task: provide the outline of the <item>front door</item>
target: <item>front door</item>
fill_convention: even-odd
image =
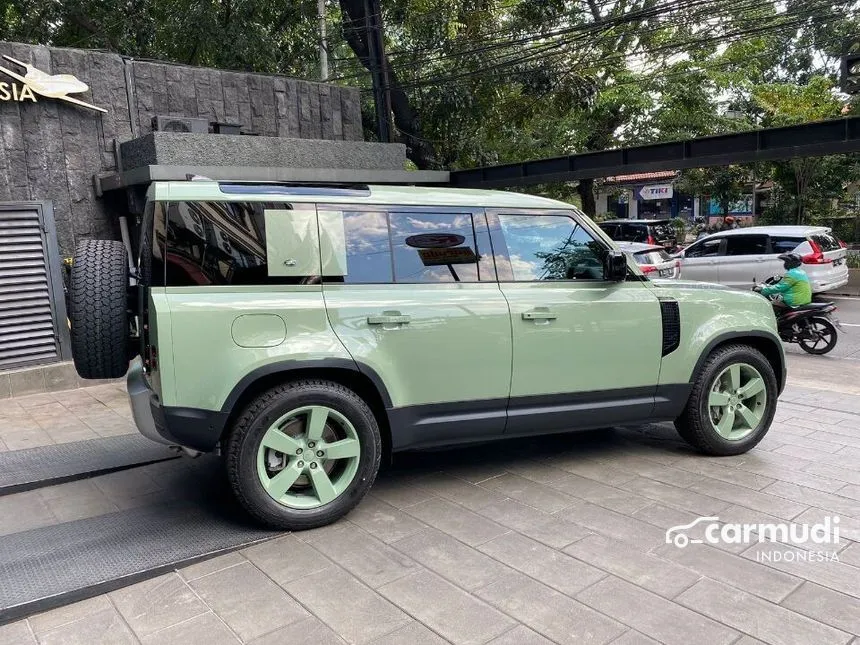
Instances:
[[[696,242],[685,249],[681,257],[681,278],[715,283],[720,281],[719,268],[720,252],[724,238],[718,237],[716,238],[706,238]]]
[[[613,282],[604,280],[604,258],[606,247],[570,211],[532,213],[500,211],[489,214],[489,219],[501,288],[510,305],[513,334],[513,366],[507,432],[512,435],[567,428],[596,427],[646,419],[652,410],[661,361],[662,329],[660,305],[651,287],[644,281]]]
[[[331,326],[360,368],[374,372],[387,388],[391,399],[392,438],[395,448],[495,437],[503,432],[511,377],[511,323],[507,303],[496,280],[485,213],[466,209],[336,206],[318,206],[325,301]]]

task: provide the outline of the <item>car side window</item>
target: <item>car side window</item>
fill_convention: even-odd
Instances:
[[[771,253],[780,254],[794,251],[800,244],[804,242],[804,238],[795,237],[770,236],[771,248]]]
[[[733,235],[726,237],[726,250],[725,255],[730,256],[753,255],[767,254],[767,236],[763,235]]]
[[[571,217],[564,215],[497,215],[501,235],[492,237],[499,270],[499,279],[523,282],[554,280],[604,280],[605,247]],[[492,218],[489,225],[494,228]]]
[[[389,212],[389,223],[395,282],[410,283],[439,282],[477,282],[483,280],[496,280],[490,251],[489,234],[482,216],[473,218],[472,213]]]
[[[627,225],[629,233],[626,239],[633,242],[640,242],[642,243],[647,242],[648,234],[648,229],[646,225],[638,224]]]
[[[720,237],[719,239],[705,240],[698,242],[688,247],[684,253],[685,258],[713,257],[719,255],[722,240]]]
[[[281,213],[283,217],[290,217],[290,205],[282,203],[250,202],[203,202],[186,201],[170,203],[167,210],[164,238],[165,286],[298,284],[310,284],[318,281],[319,277],[311,275],[288,277],[269,272],[267,261],[266,214]]]

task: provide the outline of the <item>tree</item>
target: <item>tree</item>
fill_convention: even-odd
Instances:
[[[725,217],[729,215],[731,205],[743,197],[745,188],[750,180],[750,172],[748,168],[738,165],[733,166],[723,166],[701,169],[692,169],[683,171],[679,187],[686,193],[697,195],[709,195],[719,206],[721,215]]]

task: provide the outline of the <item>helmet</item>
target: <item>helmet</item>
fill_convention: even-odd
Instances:
[[[801,266],[802,262],[802,258],[799,254],[792,252],[788,252],[790,253],[785,253],[778,256],[778,259],[782,260],[784,264],[784,269],[789,270]]]
[[[735,219],[734,217],[730,216],[726,216],[724,220],[727,224],[731,224],[734,223]]]

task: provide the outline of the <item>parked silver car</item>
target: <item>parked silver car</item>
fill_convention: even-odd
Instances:
[[[662,246],[658,245],[633,242],[616,242],[620,249],[631,255],[642,271],[647,275],[654,278],[675,279],[680,278],[680,261],[671,257]]]
[[[758,226],[723,231],[698,240],[674,256],[680,260],[684,277],[689,279],[721,283],[735,288],[748,289],[752,284],[784,273],[783,264],[778,258],[779,254],[794,251],[803,257],[802,267],[809,277],[814,293],[821,293],[844,286],[848,280],[845,245],[834,236],[830,228],[811,226]]]

